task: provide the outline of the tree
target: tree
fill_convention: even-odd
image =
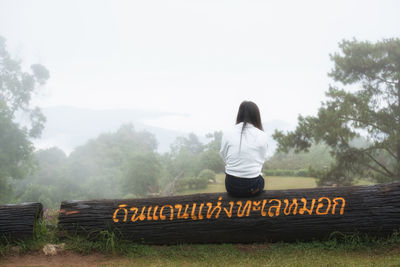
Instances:
[[[13,185],[14,197],[15,202],[40,202],[47,208],[58,208],[61,201],[69,199],[78,199],[83,197],[87,190],[79,190],[79,183],[72,184],[66,176],[66,168],[67,157],[63,150],[56,147],[46,149],[40,150],[34,152],[33,157],[36,166],[33,174],[29,175],[24,179],[14,181]]]
[[[209,150],[214,150],[218,152],[220,151],[223,133],[222,131],[214,131],[214,133],[210,133],[206,134],[206,138],[211,139],[207,144],[206,147]]]
[[[222,172],[224,172],[225,168],[225,164],[222,159],[219,153],[220,147],[221,147],[222,135],[222,131],[216,131],[213,133],[209,133],[205,136],[210,140],[205,146],[206,149],[200,154],[199,159],[200,169],[210,169],[217,173]]]
[[[10,195],[11,190],[10,183],[13,179],[19,179],[25,177],[33,168],[31,157],[34,148],[30,139],[39,137],[44,126],[45,118],[39,108],[30,106],[32,94],[38,86],[44,85],[49,77],[49,73],[47,69],[39,64],[31,65],[31,72],[22,71],[21,61],[12,58],[6,49],[6,39],[0,36],[0,201],[6,201]],[[24,117],[27,125],[21,125],[16,122],[16,115]]]
[[[85,198],[113,198],[120,197],[121,192],[120,188],[125,189],[122,185],[126,173],[132,163],[131,158],[136,155],[140,155],[150,153],[154,153],[157,147],[157,141],[153,134],[146,131],[136,131],[132,124],[124,124],[116,132],[110,133],[102,133],[97,138],[90,140],[82,146],[76,148],[69,156],[67,166],[67,170],[70,184],[79,183],[80,187],[85,189]]]
[[[264,167],[265,170],[272,170],[276,169],[285,170],[293,170],[306,169],[310,167],[317,169],[321,169],[331,164],[333,160],[329,152],[329,147],[321,143],[319,145],[314,144],[310,147],[308,152],[303,152],[295,153],[292,148],[288,153],[280,152],[275,152],[274,155],[265,162]]]
[[[188,133],[190,134],[186,137],[181,136],[176,138],[175,142],[171,145],[171,154],[174,155],[178,154],[183,150],[187,151],[189,154],[193,155],[197,155],[203,151],[204,150],[204,146],[199,140],[197,136],[193,133]]]
[[[193,177],[197,176],[201,169],[199,158],[204,149],[204,145],[200,142],[198,138],[194,133],[190,133],[187,138],[182,136],[178,137],[171,146],[171,151],[169,154],[170,162],[168,168],[173,177],[177,176],[179,173],[183,172],[185,177]]]
[[[308,150],[313,142],[325,142],[329,147],[335,161],[327,170],[318,173],[322,181],[326,180],[337,181],[341,184],[349,184],[357,176],[367,176],[373,178],[377,181],[392,181],[400,179],[400,39],[386,39],[373,43],[354,39],[350,41],[344,40],[339,45],[341,52],[329,56],[334,63],[334,69],[328,74],[336,84],[330,85],[327,94],[328,100],[322,103],[317,115],[305,117],[299,116],[297,128],[292,132],[285,133],[275,130],[274,139],[278,141],[278,150],[286,152],[293,147],[297,152]],[[368,141],[363,144],[358,144],[354,141],[359,135]],[[348,86],[346,90],[338,86]]]
[[[218,151],[212,150],[207,150],[203,152],[202,152],[199,157],[199,161],[200,169],[209,169],[217,173],[224,172],[225,168],[225,165]]]
[[[158,193],[158,182],[161,168],[160,163],[156,154],[157,153],[150,152],[137,154],[131,158],[129,168],[125,177],[123,185],[123,192],[127,194],[135,194],[139,196],[145,196],[149,193]]]

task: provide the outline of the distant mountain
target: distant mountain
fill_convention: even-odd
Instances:
[[[145,119],[153,119],[171,115],[184,115],[171,113],[137,110],[122,109],[104,110],[97,110],[69,107],[54,107],[52,108],[44,108],[42,110],[47,120],[41,139],[35,141],[36,148],[44,148],[52,146],[56,146],[62,149],[68,154],[77,146],[82,145],[90,139],[95,138],[101,133],[110,132],[114,132],[123,124],[132,123],[136,130],[146,130],[154,134],[158,142],[158,152],[163,153],[169,151],[170,144],[179,136],[184,136],[188,133],[149,126],[140,122]]]
[[[99,134],[109,132],[114,132],[123,124],[132,123],[136,130],[146,130],[155,135],[158,142],[158,153],[168,152],[171,145],[178,136],[187,136],[187,132],[173,130],[147,125],[141,122],[147,119],[156,119],[171,115],[184,116],[186,114],[169,113],[153,111],[123,109],[101,110],[95,110],[80,108],[60,106],[60,107],[45,108],[42,110],[47,120],[41,139],[34,141],[36,148],[45,148],[53,146],[57,146],[63,150],[68,154],[77,146],[82,145],[90,139],[96,138]],[[276,147],[276,142],[272,139],[272,135],[275,129],[284,130],[289,130],[293,129],[292,125],[280,120],[274,120],[272,121],[267,121],[263,123],[264,131],[270,136],[268,144],[269,146],[269,155],[272,155]],[[204,136],[198,135],[199,139],[204,143],[208,141]]]

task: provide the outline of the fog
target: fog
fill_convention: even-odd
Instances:
[[[2,1],[0,3],[0,32],[6,39],[10,51],[27,63],[38,62],[49,68],[51,78],[45,88],[41,90],[35,100],[40,107],[68,106],[95,109],[140,109],[150,111],[171,112],[188,115],[149,119],[145,119],[143,123],[164,128],[201,134],[230,127],[233,123],[238,106],[243,99],[252,100],[260,106],[263,121],[282,120],[295,125],[298,114],[315,114],[330,81],[326,74],[333,67],[328,55],[338,51],[337,43],[344,39],[375,40],[398,36],[400,21],[398,14],[400,7],[399,1],[251,1],[139,1]]]
[[[285,130],[294,128],[299,115],[315,115],[332,80],[326,74],[334,67],[329,55],[339,51],[338,43],[344,39],[368,40],[372,42],[400,36],[400,1],[149,1],[62,1],[46,0],[26,1],[0,0],[0,35],[6,39],[7,49],[14,58],[20,59],[23,67],[27,68],[34,63],[40,63],[50,71],[50,77],[46,84],[34,92],[32,105],[40,107],[47,119],[41,138],[32,139],[36,151],[58,146],[68,156],[81,153],[78,158],[85,157],[84,147],[98,142],[101,134],[117,135],[122,125],[132,125],[131,133],[139,134],[143,129],[154,135],[156,146],[144,149],[161,154],[172,152],[171,145],[180,137],[189,138],[188,133],[194,133],[202,145],[213,141],[206,134],[225,130],[234,125],[238,106],[244,100],[252,100],[259,106],[266,131],[270,136],[275,129]],[[271,136],[269,156],[273,156],[276,145]],[[176,171],[163,176],[169,181],[180,173]],[[117,191],[108,197],[122,196]],[[121,167],[112,167],[115,175]],[[89,174],[98,178],[98,172]]]

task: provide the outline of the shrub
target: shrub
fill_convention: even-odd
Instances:
[[[212,180],[210,181],[216,182],[216,176],[215,172],[209,169],[205,169],[201,171],[197,177],[200,179],[207,179],[207,181],[208,181]]]
[[[309,177],[310,175],[310,174],[309,170],[305,169],[293,170],[272,169],[266,169],[268,170],[264,170],[263,173],[266,176],[284,176],[303,177]]]
[[[196,176],[198,177],[184,177],[179,180],[178,181],[176,187],[176,191],[181,192],[188,189],[206,189],[209,181],[208,177],[202,177]]]

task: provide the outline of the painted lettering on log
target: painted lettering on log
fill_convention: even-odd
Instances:
[[[346,204],[344,197],[336,197],[332,198],[326,197],[314,198],[309,200],[305,198],[301,198],[299,202],[297,198],[287,199],[266,199],[254,201],[250,200],[229,201],[225,204],[220,196],[216,203],[209,202],[203,203],[168,204],[162,205],[148,206],[144,205],[140,207],[130,207],[126,204],[121,204],[114,210],[112,218],[115,223],[124,223],[145,221],[184,220],[206,220],[222,218],[239,218],[252,216],[271,217],[297,215],[297,216],[306,215],[343,215]]]

